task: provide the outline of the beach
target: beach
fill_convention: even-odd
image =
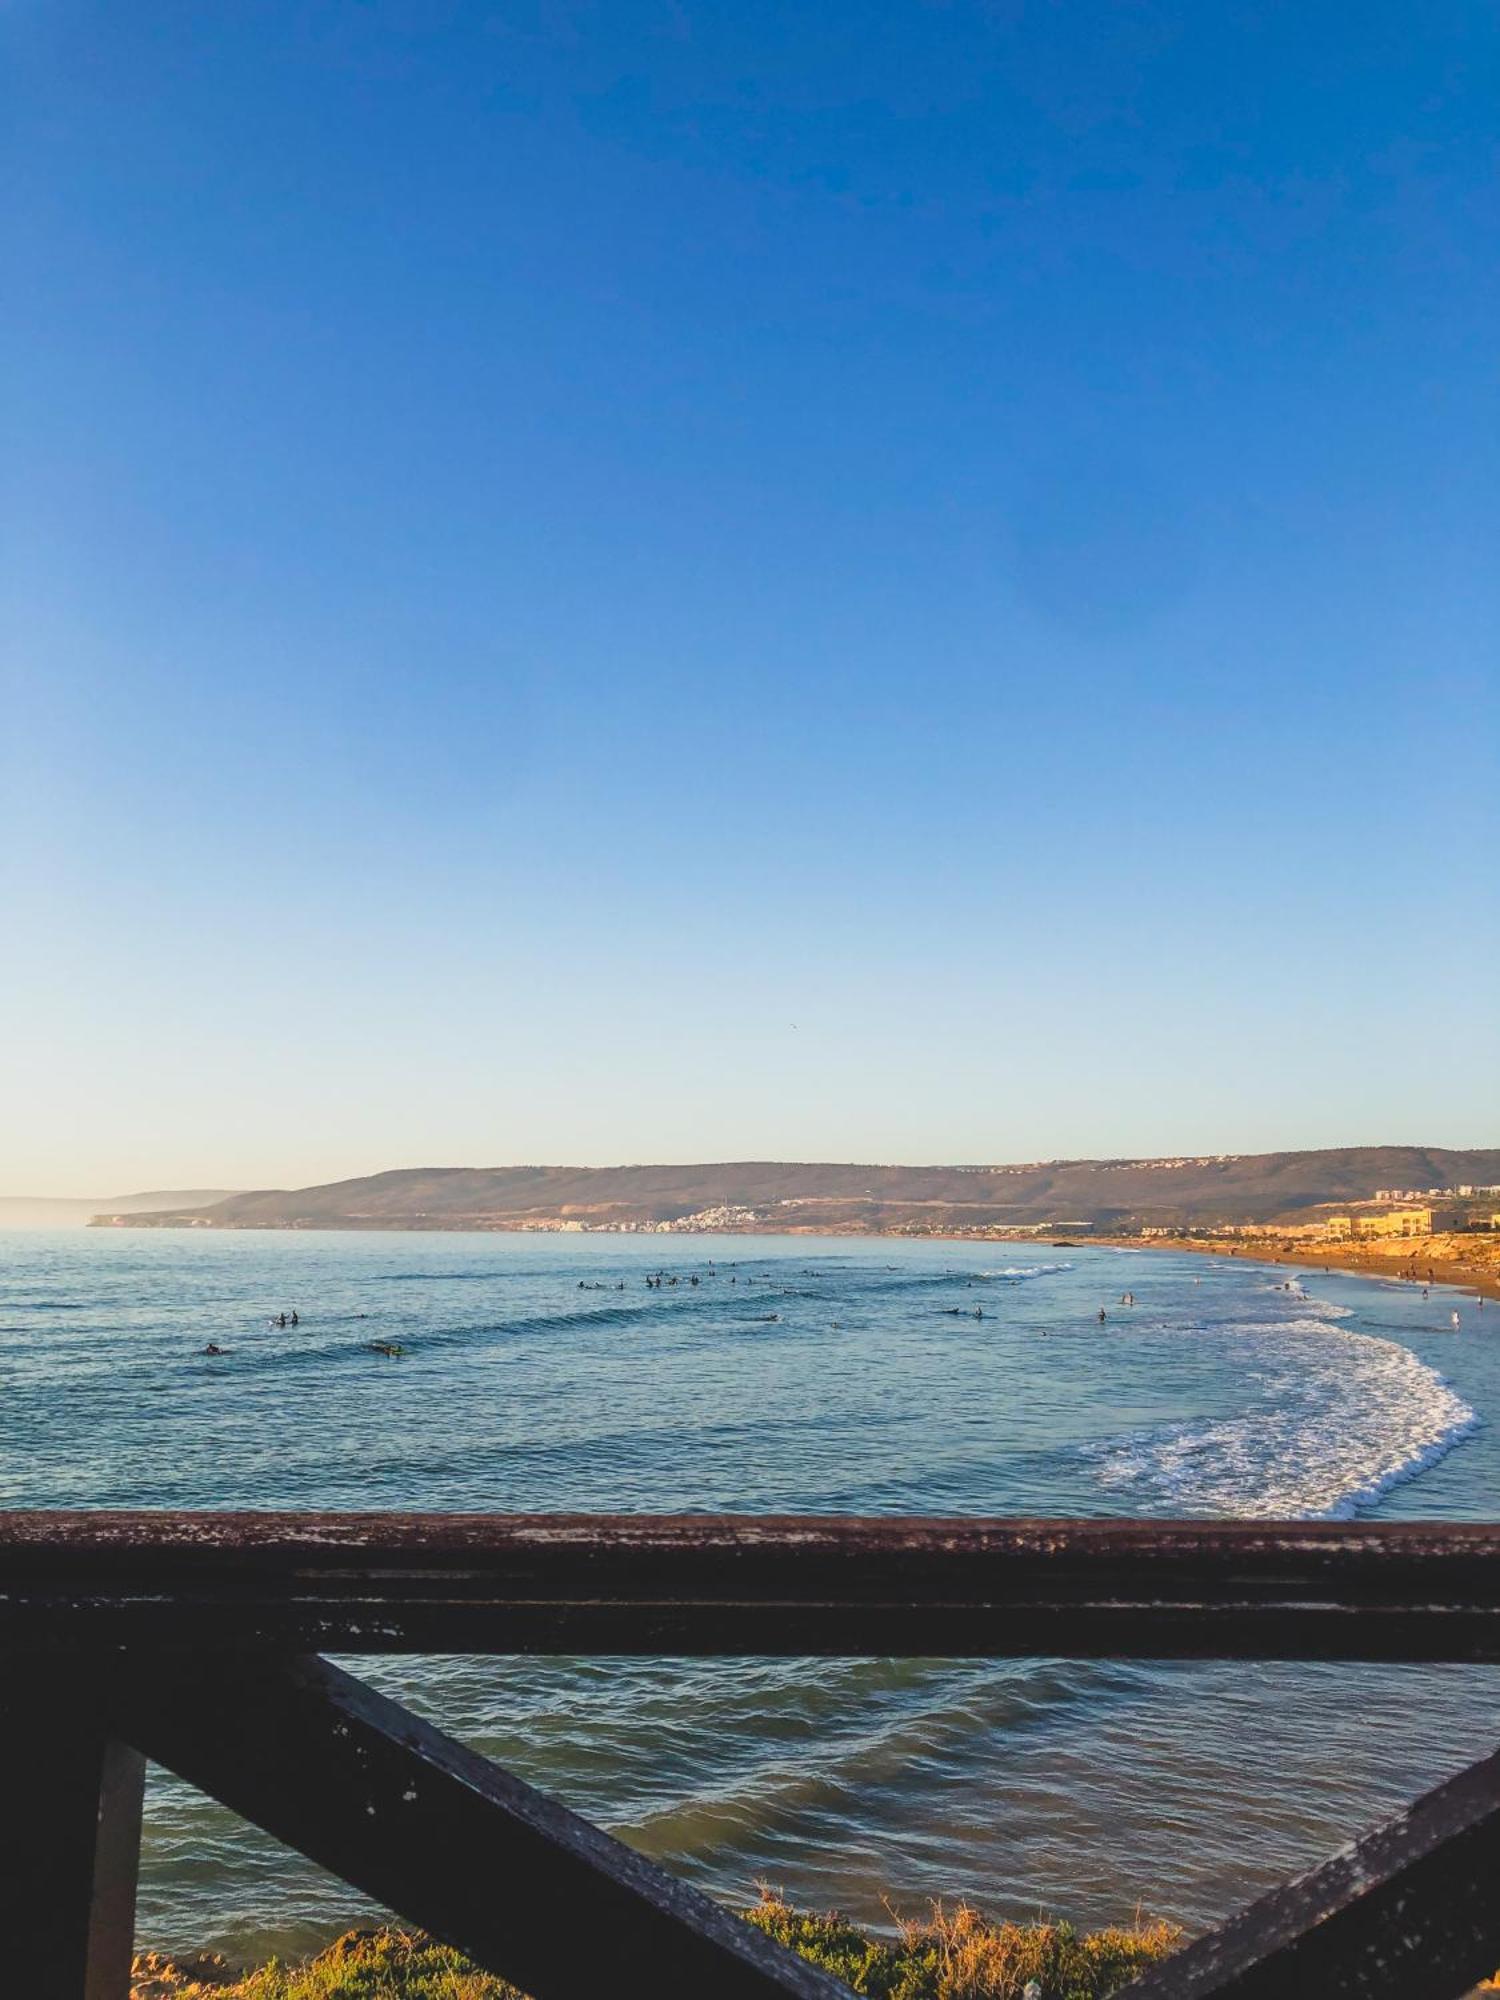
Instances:
[[[1416,1285],[1435,1284],[1459,1288],[1484,1299],[1500,1301],[1500,1233],[1445,1233],[1429,1237],[1380,1239],[1323,1245],[1300,1243],[1286,1248],[1273,1231],[1264,1238],[1243,1239],[1233,1245],[1221,1237],[1146,1239],[1137,1237],[1091,1238],[1120,1248],[1204,1254],[1251,1263],[1266,1263],[1407,1281]]]

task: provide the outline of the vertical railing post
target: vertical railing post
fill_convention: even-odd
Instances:
[[[104,1717],[97,1676],[13,1661],[0,1665],[0,1927],[7,1958],[28,2000],[129,2000],[144,1776],[141,1754],[110,1736]]]

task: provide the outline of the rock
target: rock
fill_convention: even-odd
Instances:
[[[332,1961],[336,1963],[351,1958],[363,1956],[372,1944],[388,1939],[399,1939],[405,1943],[404,1934],[381,1928],[355,1928],[344,1933],[319,1955],[319,1962]]]
[[[238,1975],[221,1955],[209,1952],[196,1952],[177,1957],[151,1952],[136,1955],[132,1962],[130,2000],[210,2000],[215,1993],[234,1983]]]

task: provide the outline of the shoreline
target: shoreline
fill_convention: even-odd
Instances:
[[[711,1241],[737,1241],[747,1237],[820,1238],[870,1242],[961,1243],[969,1245],[1083,1249],[1092,1246],[1144,1251],[1189,1252],[1251,1263],[1273,1264],[1447,1287],[1500,1303],[1500,1233],[1389,1239],[1390,1249],[1377,1242],[1280,1247],[1272,1231],[1264,1241],[1252,1239],[1231,1243],[1221,1237],[1142,1238],[1134,1235],[1086,1233],[1064,1242],[1028,1230],[1014,1234],[974,1235],[954,1230],[873,1229],[837,1224],[767,1226],[705,1230],[571,1230],[524,1224],[459,1224],[435,1222],[328,1223],[304,1230],[301,1225],[279,1223],[207,1225],[180,1222],[141,1224],[131,1217],[91,1221],[90,1229],[143,1227],[205,1230],[215,1234],[424,1234],[587,1238],[591,1240],[648,1237],[655,1243],[665,1236],[677,1244]]]
[[[1309,1270],[1329,1270],[1355,1277],[1380,1277],[1405,1284],[1437,1286],[1500,1302],[1500,1264],[1486,1268],[1444,1250],[1428,1255],[1419,1248],[1399,1257],[1384,1251],[1352,1245],[1304,1246],[1283,1250],[1273,1243],[1226,1244],[1221,1238],[1143,1239],[1128,1237],[1080,1238],[1079,1247],[1090,1240],[1103,1246],[1144,1251],[1181,1251],[1256,1264],[1288,1266]],[[1415,1245],[1448,1239],[1405,1239]]]

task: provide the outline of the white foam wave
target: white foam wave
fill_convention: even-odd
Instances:
[[[1328,1320],[1346,1319],[1353,1316],[1355,1308],[1314,1297],[1304,1289],[1299,1279],[1293,1279],[1260,1285],[1257,1290],[1275,1294],[1302,1308],[1309,1314]]]
[[[980,1277],[988,1279],[1023,1279],[1067,1272],[1074,1267],[1068,1263],[1052,1263],[1033,1266],[1010,1266],[994,1270],[985,1270],[978,1273]]]
[[[1305,1293],[1292,1295],[1296,1304],[1303,1308],[1306,1315],[1329,1322],[1347,1319],[1354,1316],[1354,1307],[1314,1298]]]
[[[1318,1313],[1274,1327],[1241,1327],[1230,1331],[1265,1338],[1264,1366],[1256,1383],[1263,1406],[1242,1415],[1165,1426],[1093,1447],[1099,1480],[1107,1489],[1127,1489],[1170,1512],[1246,1518],[1347,1518],[1435,1463],[1480,1425],[1478,1415],[1436,1371],[1397,1343],[1339,1328],[1330,1322],[1348,1308],[1320,1308]]]

